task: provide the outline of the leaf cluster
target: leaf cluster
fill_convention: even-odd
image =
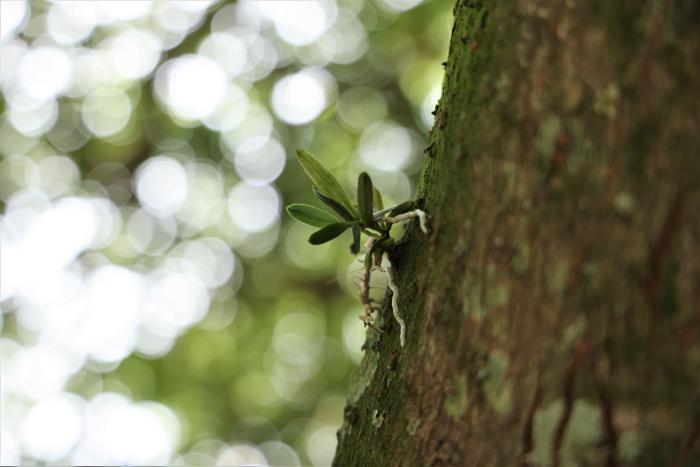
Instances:
[[[381,193],[373,186],[371,178],[366,172],[362,172],[358,178],[356,202],[354,203],[338,181],[321,163],[316,157],[306,150],[298,149],[297,153],[300,164],[312,183],[312,189],[317,198],[331,210],[330,212],[307,204],[292,204],[287,207],[288,214],[298,221],[319,228],[309,238],[309,242],[314,245],[322,244],[334,239],[348,229],[352,229],[353,237],[351,251],[355,254],[359,253],[361,233],[376,238],[366,257],[366,264],[370,261],[376,250],[388,248],[392,242],[390,235],[391,224],[384,221],[386,215],[394,216],[413,209],[414,201],[407,201],[389,209],[384,209]]]

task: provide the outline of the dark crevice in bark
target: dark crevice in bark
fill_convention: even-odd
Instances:
[[[534,439],[533,434],[535,414],[541,404],[543,395],[543,388],[541,380],[542,374],[542,369],[540,368],[537,373],[535,388],[531,403],[528,409],[522,435],[522,442],[521,467],[526,467],[531,465],[528,459],[528,455],[534,450]]]
[[[618,447],[618,435],[614,423],[614,413],[612,400],[606,387],[599,387],[599,399],[602,417],[602,427],[604,435],[603,444],[606,447],[605,462],[606,467],[618,467],[618,461],[617,455]]]
[[[561,451],[567,427],[573,411],[575,399],[575,390],[577,375],[579,370],[590,350],[590,342],[586,337],[579,342],[576,348],[568,370],[566,374],[562,395],[564,405],[554,433],[552,445],[552,467],[561,467]]]
[[[687,194],[686,189],[680,188],[677,192],[666,215],[657,239],[650,248],[648,263],[648,275],[642,285],[644,294],[646,298],[650,311],[649,316],[650,321],[649,324],[651,333],[655,334],[660,312],[659,308],[658,289],[659,284],[663,271],[663,263],[672,245],[674,239],[681,225],[683,211]]]

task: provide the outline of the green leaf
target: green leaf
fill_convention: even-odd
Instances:
[[[353,238],[353,242],[350,247],[351,251],[354,255],[358,254],[360,250],[361,232],[361,227],[356,222],[352,227]]]
[[[356,216],[354,216],[338,202],[322,194],[316,186],[311,186],[314,193],[318,198],[332,209],[343,219],[349,222],[353,222],[358,220]]]
[[[383,209],[384,208],[381,194],[378,189],[375,186],[373,189],[373,206],[375,211],[379,211]]]
[[[306,174],[317,187],[322,194],[336,201],[340,204],[355,217],[357,217],[357,213],[350,199],[338,181],[320,162],[320,161],[309,152],[302,149],[297,149],[297,153],[299,161]]]
[[[394,207],[390,213],[389,214],[390,217],[393,217],[411,210],[414,209],[415,203],[413,200],[408,200]]]
[[[373,185],[370,177],[366,172],[362,172],[359,176],[358,180],[357,195],[357,202],[360,219],[365,226],[370,226],[374,225],[373,212]]]
[[[341,222],[330,224],[313,233],[308,240],[312,245],[317,245],[325,243],[337,237],[341,234],[348,228],[354,224],[349,223]]]
[[[291,204],[286,209],[288,214],[296,220],[305,224],[317,227],[323,227],[327,225],[338,221],[334,216],[327,212],[310,205],[302,204]]]

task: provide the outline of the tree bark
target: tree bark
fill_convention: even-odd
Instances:
[[[369,344],[346,407],[334,464],[344,466],[454,465],[465,466],[567,465],[618,466],[700,465],[700,10],[695,0],[520,0],[496,1],[458,0],[444,85],[419,190],[419,203],[431,217],[432,231],[426,237],[413,224],[393,255],[399,278],[399,303],[407,325],[407,347],[399,348],[398,327],[385,307],[382,337]]]

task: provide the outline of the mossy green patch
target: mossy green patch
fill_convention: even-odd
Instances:
[[[466,375],[463,374],[455,377],[451,385],[450,392],[444,402],[444,407],[448,415],[457,421],[465,412],[468,406],[468,391]]]
[[[507,355],[503,352],[499,351],[495,351],[490,354],[488,362],[483,375],[483,387],[486,398],[490,406],[498,413],[503,415],[509,413],[512,407],[512,382],[506,379],[506,374],[509,362]]]

